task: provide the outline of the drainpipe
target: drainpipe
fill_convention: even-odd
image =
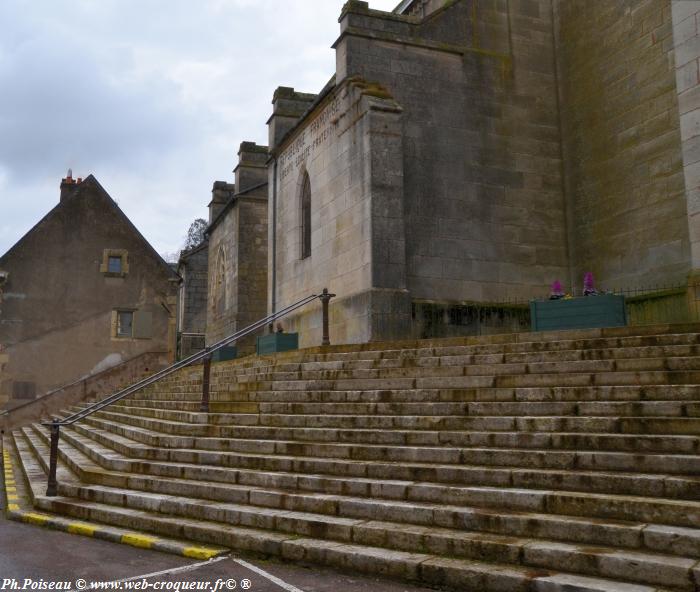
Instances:
[[[277,157],[273,155],[273,180],[272,203],[272,236],[271,240],[272,244],[271,279],[271,309],[271,313],[275,313],[277,304],[276,299],[276,232],[277,210],[277,184],[278,162]]]

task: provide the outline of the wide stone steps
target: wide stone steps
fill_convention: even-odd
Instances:
[[[235,437],[239,426],[259,426],[276,427],[396,430],[498,431],[543,432],[600,432],[620,434],[663,434],[700,435],[700,418],[674,417],[620,417],[610,416],[588,417],[555,416],[443,416],[350,415],[246,414],[233,415],[228,425],[218,425],[182,422],[129,415],[112,411],[99,411],[96,416],[138,427],[159,431],[166,434],[188,436]]]
[[[297,391],[214,391],[215,400],[210,401],[211,412],[236,413],[254,412],[258,407],[246,409],[245,405],[259,403],[433,403],[478,402],[570,402],[593,401],[603,402],[642,401],[686,401],[697,402],[700,398],[700,385],[657,385],[643,386],[620,386],[493,388],[449,389],[415,389],[407,390],[391,389],[369,390],[319,390],[311,392]],[[172,391],[153,393],[147,399],[145,393],[139,393],[115,405],[132,405],[184,411],[199,411],[201,403],[201,379],[194,394],[188,395]]]
[[[588,449],[598,451],[652,453],[696,454],[700,449],[700,437],[679,435],[637,435],[585,433],[475,432],[469,431],[389,430],[276,427],[252,426],[236,426],[236,439],[277,440],[304,442],[413,446],[438,446],[449,445],[467,448],[479,447],[500,448],[540,448],[552,450]],[[152,446],[169,447],[193,447],[208,450],[226,450],[230,438],[178,436],[167,435],[157,431],[91,418],[92,425],[107,427],[118,425],[119,430],[129,430],[132,438]]]
[[[539,539],[508,537],[472,532],[458,532],[440,527],[426,529],[417,527],[434,524],[436,512],[441,511],[449,522],[460,521],[461,508],[448,506],[438,509],[426,504],[408,504],[400,502],[382,506],[373,500],[356,500],[334,496],[306,496],[267,491],[250,491],[248,495],[257,505],[221,502],[204,504],[183,495],[145,492],[106,486],[86,486],[64,478],[60,493],[103,506],[102,521],[113,506],[140,511],[278,532],[299,536],[318,536],[338,542],[390,547],[396,550],[419,550],[428,554],[448,554],[454,557],[498,561],[551,570],[566,570],[572,572],[668,586],[678,590],[694,590],[693,570],[698,560],[662,554],[601,547],[593,548]],[[44,455],[47,451],[35,437],[25,431],[24,436],[36,453]],[[296,508],[305,501],[313,503],[313,511]],[[116,519],[112,515],[108,522],[114,524]],[[72,514],[88,519],[84,514]],[[367,508],[368,503],[374,505],[373,509]]]
[[[278,437],[271,439],[214,438],[219,447],[199,448],[203,450],[265,454],[270,455],[294,455],[310,457],[403,463],[408,462],[492,466],[505,466],[513,468],[578,470],[583,471],[610,471],[634,473],[642,472],[675,475],[700,475],[700,465],[694,455],[615,452],[604,452],[597,450],[570,450],[455,447],[444,444],[439,446],[358,444],[286,441]],[[151,430],[128,428],[129,424],[116,425],[112,423],[89,420],[91,425],[98,426],[151,446],[161,446],[164,442],[168,444],[165,448],[196,447],[196,442],[189,438],[167,437]],[[688,482],[694,499],[695,480]]]
[[[418,483],[414,482],[383,479],[347,479],[311,474],[262,472],[239,469],[232,470],[214,466],[165,463],[141,463],[119,454],[108,448],[89,442],[89,438],[70,432],[60,451],[61,458],[85,481],[119,487],[129,487],[146,491],[202,497],[222,501],[233,501],[308,511],[327,511],[338,515],[340,502],[363,503],[356,498],[379,498],[404,503]],[[642,531],[639,524],[607,523],[603,520],[505,512],[496,523],[491,512],[474,507],[468,510],[470,529],[514,535],[526,532],[543,532],[547,538],[587,544],[613,544],[674,553],[687,553],[689,549],[700,550],[700,530],[655,526],[655,541],[645,541],[638,536]],[[459,503],[467,491],[458,487],[424,482],[420,486],[431,489],[431,505]],[[36,426],[37,435],[25,430],[23,435],[37,448],[47,445],[48,439]],[[427,497],[423,491],[418,499]],[[658,530],[668,533],[665,538]],[[571,527],[572,518],[576,528]]]
[[[470,591],[700,591],[700,325],[613,329],[329,347],[212,364],[210,413],[200,412],[202,367],[191,367],[61,431],[58,498],[47,498],[34,486],[36,507],[117,525],[133,525],[160,534],[347,567],[357,561],[366,569]],[[36,423],[12,434],[28,479],[43,480],[50,437],[46,427]]]
[[[356,480],[358,471],[371,476],[384,474],[387,479],[404,480],[412,483],[421,479],[445,484],[447,488],[455,485],[502,486],[538,489],[556,489],[594,493],[607,493],[623,495],[668,497],[693,500],[700,500],[700,483],[697,477],[685,477],[666,474],[649,474],[637,473],[629,475],[600,471],[594,472],[582,470],[575,471],[508,467],[487,467],[470,464],[455,466],[413,462],[397,469],[394,463],[373,462],[372,466],[358,467],[358,461],[337,461],[315,457],[287,456],[280,454],[276,457],[251,453],[204,454],[200,451],[184,449],[168,450],[153,448],[101,430],[89,430],[76,425],[75,431],[89,440],[76,438],[71,431],[66,433],[66,440],[76,446],[101,465],[114,470],[142,472],[167,476],[180,476],[181,464],[196,461],[203,463],[204,469],[188,471],[199,479],[228,480],[230,472],[214,470],[218,467],[270,471],[298,470],[305,478],[310,473],[337,475]],[[118,451],[123,457],[118,460],[112,452],[99,451],[100,446]],[[405,494],[403,490],[398,490],[392,497],[401,499]],[[445,495],[453,496],[452,492],[445,488]],[[170,463],[178,465],[173,469]]]
[[[359,478],[392,479],[416,482],[406,489],[399,489],[397,496],[417,501],[444,501],[448,503],[468,503],[475,506],[495,508],[512,508],[522,511],[546,511],[557,513],[627,520],[642,520],[680,526],[696,527],[700,525],[700,504],[690,501],[683,503],[660,498],[590,493],[574,491],[532,489],[532,480],[541,479],[540,471],[507,469],[502,471],[486,470],[482,467],[440,465],[413,463],[403,464],[355,461],[294,456],[224,453],[205,453],[194,450],[173,450],[153,449],[143,446],[130,447],[126,438],[105,437],[103,432],[101,442],[111,444],[119,453],[135,455],[140,458],[171,463],[189,463],[255,470],[326,474],[354,479]],[[94,459],[113,470],[128,471],[146,470],[155,474],[179,477],[182,466],[158,466],[158,462],[147,463],[122,460],[116,462],[103,460],[95,449],[66,434],[67,442],[79,446]],[[696,491],[696,482],[672,477],[638,475],[629,481],[648,494],[663,483],[664,495],[669,496],[668,488],[679,493],[684,491],[684,486]],[[446,477],[449,483],[470,483],[470,477],[480,485],[461,487],[457,489],[420,483],[424,481],[438,482]],[[601,481],[608,479],[608,487],[619,487],[620,475],[602,475]],[[579,484],[591,481],[587,475],[581,475]],[[570,485],[576,485],[576,476],[572,475],[569,481]],[[490,478],[494,485],[489,487],[482,484]],[[553,482],[561,487],[562,475]],[[522,481],[521,486],[513,485],[513,479]]]
[[[423,403],[312,403],[280,402],[250,403],[245,410],[241,409],[241,413],[319,415],[329,413],[336,415],[367,415],[450,416],[454,415],[477,416],[511,415],[528,416],[617,416],[700,417],[700,402],[674,401],[645,401],[623,402],[594,401],[586,402],[500,402],[434,402],[427,405]],[[129,401],[123,402],[112,407],[120,412],[132,415],[190,423],[208,423],[216,425],[225,425],[231,422],[236,414],[229,413],[170,410],[136,405]]]

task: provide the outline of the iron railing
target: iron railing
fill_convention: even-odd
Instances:
[[[205,333],[179,332],[177,336],[177,360],[183,359],[206,348]]]
[[[56,475],[60,434],[60,427],[71,425],[169,376],[178,371],[199,361],[203,361],[203,378],[201,411],[209,412],[209,393],[211,358],[214,352],[260,330],[300,308],[318,299],[322,302],[323,333],[322,345],[330,345],[328,313],[330,299],[336,296],[324,288],[322,294],[312,294],[290,305],[255,322],[247,327],[184,359],[176,362],[170,366],[60,420],[55,418],[50,422],[45,422],[41,424],[50,427],[50,451],[48,485],[46,496],[57,496],[58,484]]]
[[[514,298],[515,299],[483,302],[442,303],[429,301],[416,301],[413,305],[413,336],[417,338],[433,338],[523,332],[531,331],[530,299]],[[624,296],[628,326],[635,326],[657,324],[700,322],[700,293],[696,296],[686,284],[659,285],[617,289],[603,289],[600,293],[610,293]]]

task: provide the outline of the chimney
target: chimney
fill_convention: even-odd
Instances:
[[[60,202],[62,202],[68,197],[74,194],[76,187],[82,182],[82,178],[80,178],[76,181],[72,176],[72,169],[69,168],[66,177],[61,180],[60,189]]]
[[[212,190],[212,199],[208,206],[209,210],[209,225],[213,222],[226,205],[233,197],[235,193],[235,184],[230,184],[224,181],[215,181]]]

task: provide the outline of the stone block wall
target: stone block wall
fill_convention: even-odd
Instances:
[[[209,281],[206,332],[206,343],[211,344],[234,332],[237,327],[237,303],[238,281],[237,259],[238,231],[238,222],[239,212],[238,208],[230,208],[214,229],[210,231],[209,244],[208,275]]]
[[[268,214],[266,197],[239,197],[239,206],[238,231],[241,238],[238,244],[238,261],[237,270],[240,277],[244,280],[239,282],[237,299],[239,310],[238,323],[240,328],[247,326],[267,315],[267,260],[268,256],[267,233],[267,220]]]
[[[680,135],[683,166],[683,175],[685,179],[687,210],[691,251],[691,266],[696,276],[700,266],[700,1],[673,1],[671,8],[671,18],[673,29],[673,40],[675,63],[675,72],[678,109],[680,120]],[[697,283],[696,277],[693,283]]]
[[[204,333],[206,329],[207,301],[208,297],[208,245],[204,244],[181,256],[180,263],[178,270],[182,278],[180,289],[179,332],[194,333]]]
[[[562,140],[566,165],[567,195],[569,201],[573,279],[580,289],[583,273],[593,271],[603,287],[635,288],[640,286],[683,282],[690,269],[690,253],[678,103],[671,3],[667,0],[625,0],[592,4],[586,0],[557,0],[554,4],[561,105]],[[682,63],[679,75],[683,81],[686,71]],[[696,2],[679,2],[680,6]]]
[[[267,166],[268,152],[266,146],[259,146],[251,142],[243,142],[238,153],[238,163],[235,169],[236,179],[235,186],[236,190],[210,227],[208,272],[209,280],[206,332],[206,341],[209,346],[267,315]],[[253,337],[238,343],[239,355],[251,352],[254,344]]]
[[[276,301],[278,310],[326,287],[339,296],[331,304],[331,338],[333,342],[361,342],[390,337],[408,325],[410,310],[406,296],[404,227],[403,222],[403,171],[400,109],[384,90],[366,85],[362,80],[347,79],[321,100],[315,108],[274,152],[278,166],[269,168],[272,176],[277,171],[278,179],[271,178],[269,185],[276,187],[276,212],[270,212],[270,223],[276,222]],[[319,345],[321,341],[320,304],[309,306],[283,323],[287,330],[300,332],[301,346]],[[311,185],[311,256],[301,258],[301,192],[306,173]],[[401,306],[396,306],[396,298],[403,301]]]
[[[364,2],[348,2],[341,18],[341,37],[336,43],[337,80],[356,75],[387,90],[402,108],[404,212],[405,218],[407,288],[413,298],[447,302],[500,301],[517,294],[523,297],[545,294],[550,281],[568,276],[565,217],[550,4],[546,1],[522,0],[507,2],[492,0],[445,3],[423,19],[370,11]]]

